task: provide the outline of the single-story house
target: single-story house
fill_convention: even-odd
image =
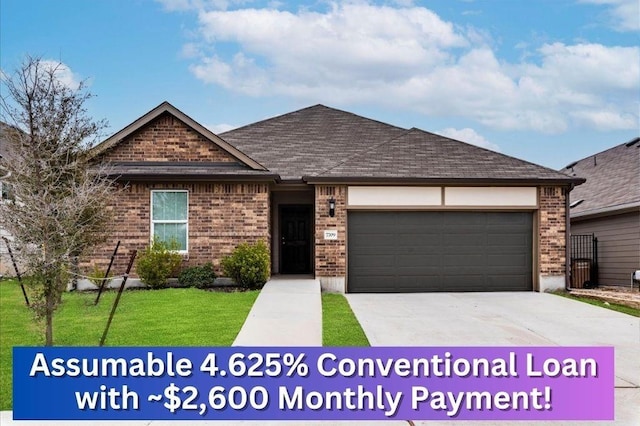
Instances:
[[[517,291],[527,291],[566,287],[569,191],[583,179],[415,128],[405,129],[321,105],[309,107],[216,135],[166,101],[98,145],[92,150],[97,160],[111,162],[113,176],[127,188],[107,203],[117,214],[112,240],[94,255],[93,262],[107,263],[116,241],[122,240],[121,251],[146,247],[153,236],[178,239],[187,266],[212,261],[218,269],[220,260],[241,242],[266,241],[271,250],[272,274],[303,274],[317,277],[325,290],[344,292]],[[115,272],[124,270],[124,255]]]
[[[597,276],[589,278],[601,285],[629,285],[632,271],[640,270],[640,137],[613,147],[570,164],[563,171],[569,174],[586,179],[586,183],[576,188],[570,195],[570,226],[572,236],[591,234],[597,239],[597,268],[594,272]]]

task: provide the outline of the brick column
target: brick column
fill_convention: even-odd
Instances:
[[[345,185],[316,185],[315,190],[315,276],[320,280],[323,290],[345,293],[346,261],[346,196],[347,190]],[[338,236],[337,240],[324,240],[324,230],[337,230]],[[330,218],[329,209],[329,201],[332,197],[336,200],[335,216]]]
[[[562,187],[539,187],[539,194],[539,275],[539,291],[543,291],[564,288],[565,284],[566,264],[566,215],[565,192]]]

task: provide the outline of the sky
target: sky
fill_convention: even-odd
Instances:
[[[0,0],[0,69],[10,75],[28,55],[63,64],[59,77],[72,86],[84,80],[95,97],[87,103],[90,115],[110,122],[105,136],[115,133],[165,100],[216,133],[320,103],[406,128],[417,127],[556,169],[639,136],[640,82],[640,2],[636,0],[430,0],[346,1],[158,0]]]

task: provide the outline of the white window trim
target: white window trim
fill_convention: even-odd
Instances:
[[[178,250],[177,252],[181,254],[188,254],[189,246],[189,190],[169,189],[157,189],[155,190],[151,190],[150,201],[150,245],[153,241],[153,238],[155,234],[155,223],[161,224],[165,223],[172,224],[186,224],[186,250]],[[153,220],[153,194],[157,192],[183,192],[187,194],[187,220]]]

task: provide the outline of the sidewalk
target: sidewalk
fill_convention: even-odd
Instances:
[[[233,345],[234,346],[322,346],[322,311],[319,281],[311,278],[282,278],[276,277],[268,281],[262,289]]]

